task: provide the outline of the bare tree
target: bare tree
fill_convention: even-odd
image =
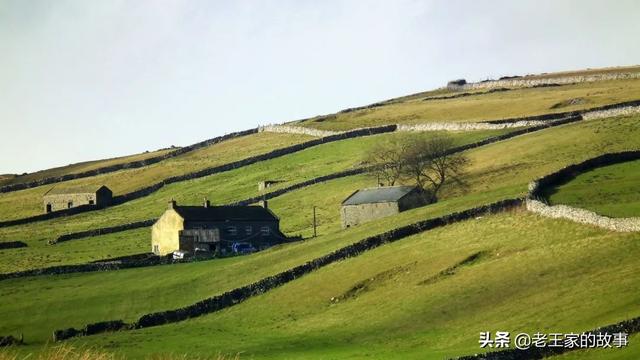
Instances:
[[[455,144],[452,138],[446,135],[438,135],[426,138],[422,137],[417,137],[410,140],[408,148],[401,160],[403,164],[402,169],[403,177],[413,180],[424,191],[430,202],[436,202],[438,193],[446,183],[454,183],[461,186],[466,186],[462,176],[464,169],[469,164],[469,159],[464,155],[460,153],[450,153]]]
[[[464,187],[463,170],[469,162],[467,157],[459,153],[452,154],[451,150],[455,146],[453,139],[446,135],[437,135],[430,137],[417,136],[406,139],[377,144],[367,155],[366,162],[371,165],[370,173],[377,177],[380,185],[392,186],[401,181],[406,182],[413,182],[423,190],[428,202],[435,202],[439,192],[446,183],[454,183]]]
[[[404,163],[402,159],[406,156],[407,148],[407,144],[399,141],[390,141],[377,144],[366,156],[365,162],[370,165],[370,173],[377,178],[379,185],[393,186],[402,177],[404,169]]]

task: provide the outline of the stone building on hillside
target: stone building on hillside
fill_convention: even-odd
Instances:
[[[89,205],[99,207],[103,207],[107,206],[111,203],[113,196],[112,191],[107,187],[103,185],[90,186],[63,188],[54,187],[48,191],[43,195],[44,211],[46,213],[72,208],[84,205]]]
[[[194,254],[195,252],[226,253],[231,252],[233,247],[239,244],[249,246],[253,249],[260,250],[288,240],[279,230],[279,218],[268,209],[266,201],[261,202],[261,206],[212,206],[207,199],[202,206],[180,206],[174,201],[169,202],[168,208],[152,227],[152,253],[163,256],[178,251],[188,252]]]
[[[355,192],[342,202],[341,213],[342,223],[342,227],[346,228],[377,219],[397,214],[400,212],[422,206],[427,203],[420,188],[413,186],[391,186],[387,187],[382,187],[362,189]]]

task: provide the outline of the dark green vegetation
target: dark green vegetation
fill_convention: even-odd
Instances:
[[[549,197],[551,204],[565,204],[590,210],[600,214],[612,217],[635,217],[640,216],[640,161],[632,161],[632,162],[617,164],[599,168],[578,176],[573,180],[557,188]]]
[[[482,217],[421,233],[336,263],[231,308],[185,322],[141,330],[73,339],[73,345],[90,345],[135,358],[158,352],[195,355],[240,353],[242,358],[389,358],[439,359],[478,352],[479,331],[578,332],[640,316],[640,233],[615,233],[562,220],[551,220],[519,210]],[[0,334],[25,334],[28,345],[18,350],[24,354],[42,349],[54,330],[104,320],[133,321],[145,313],[177,308],[269,276],[363,239],[400,226],[500,200],[525,195],[530,180],[603,153],[640,149],[640,115],[577,122],[535,132],[464,152],[471,161],[465,172],[469,188],[444,187],[438,203],[346,230],[340,229],[339,203],[356,189],[375,185],[375,179],[362,174],[305,187],[270,200],[269,207],[280,217],[284,233],[304,235],[307,239],[243,257],[117,271],[35,277],[0,281]],[[170,185],[150,196],[105,210],[0,230],[0,241],[18,240],[28,242],[29,248],[0,251],[0,272],[74,263],[150,251],[149,228],[49,245],[45,242],[63,233],[157,217],[172,197],[180,203],[200,203],[205,195],[218,205],[258,195],[257,182],[264,180],[284,180],[275,189],[338,171],[360,167],[368,151],[381,140],[410,134],[396,133],[335,142],[224,173]],[[591,105],[633,99],[640,81],[617,81],[523,90],[464,97],[476,107],[449,102],[450,119],[473,121],[498,114],[550,112],[549,106],[581,96]],[[551,200],[594,199],[595,210],[637,211],[638,161],[596,169],[561,187]],[[264,134],[260,146],[244,148],[233,142],[210,150],[201,160],[203,165],[243,158],[297,141],[297,135]],[[453,133],[456,144],[470,143],[509,130]],[[593,358],[638,354],[638,346],[617,352],[581,352]],[[403,110],[386,109],[377,121],[383,123],[399,122]],[[311,239],[312,206],[318,206],[319,236]],[[158,174],[184,172],[186,160],[164,171],[164,162],[156,165]],[[444,92],[394,99],[393,106]],[[327,129],[341,129],[345,123],[333,124],[326,120]],[[533,94],[524,108],[525,94]],[[359,119],[347,125],[360,127]],[[12,212],[0,204],[0,211]]]

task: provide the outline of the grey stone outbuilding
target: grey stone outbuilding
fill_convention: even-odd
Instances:
[[[97,185],[93,186],[71,187],[63,188],[55,187],[46,192],[43,196],[44,213],[48,213],[61,210],[68,209],[84,205],[89,205],[99,207],[103,207],[107,206],[111,203],[113,196],[112,191],[107,187],[103,185]]]
[[[413,186],[390,186],[388,187],[381,187],[361,189],[355,192],[343,201],[341,209],[342,227],[346,228],[384,217],[391,216],[407,210],[422,206],[427,203],[420,188]]]

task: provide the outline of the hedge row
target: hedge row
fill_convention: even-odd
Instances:
[[[257,128],[248,130],[232,133],[206,140],[186,147],[179,148],[174,151],[158,156],[136,161],[108,166],[75,174],[67,174],[62,176],[46,178],[25,183],[12,184],[0,187],[0,193],[11,192],[39,186],[88,177],[94,176],[126,169],[130,169],[142,167],[149,165],[204,147],[224,141],[229,139],[257,133]]]
[[[495,213],[523,205],[521,199],[509,199],[432,219],[425,220],[376,235],[347,246],[288,270],[272,276],[264,278],[254,283],[228,291],[220,295],[203,300],[196,303],[179,309],[157,312],[144,315],[132,324],[127,324],[120,320],[102,322],[86,325],[83,330],[71,328],[54,331],[53,337],[54,341],[60,341],[73,337],[117,330],[137,329],[177,322],[211,313],[232,306],[285,284],[311,272],[335,262],[356,256],[385,244],[389,243],[435,228],[487,214]]]
[[[526,350],[511,349],[465,356],[455,358],[455,360],[525,360],[542,359],[546,357],[557,355],[570,351],[579,350],[579,348],[555,347],[545,347],[541,348],[533,347]],[[640,316],[632,319],[623,321],[615,324],[606,326],[585,332],[585,333],[598,334],[600,333],[605,334],[621,333],[632,334],[640,331]]]

